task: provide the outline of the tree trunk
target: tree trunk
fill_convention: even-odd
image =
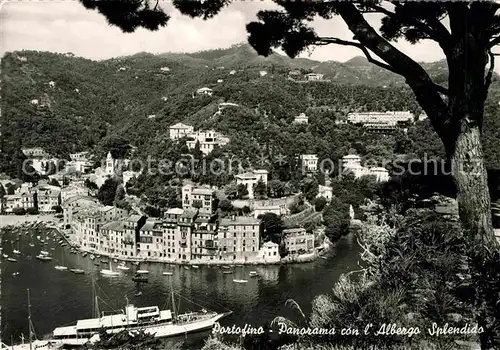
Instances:
[[[498,243],[495,237],[492,225],[490,198],[486,170],[481,143],[481,134],[478,125],[468,126],[466,121],[463,121],[461,131],[456,139],[455,146],[449,157],[451,162],[452,176],[455,182],[457,189],[457,199],[458,203],[460,220],[470,240],[480,244],[484,244],[488,247],[498,247]]]
[[[492,224],[490,196],[489,192],[486,169],[481,142],[484,106],[486,96],[488,88],[485,83],[485,70],[488,59],[487,51],[484,45],[473,32],[470,31],[456,37],[451,54],[447,57],[449,69],[449,109],[448,132],[442,136],[451,165],[452,175],[456,185],[460,220],[469,238],[469,242],[484,245],[497,250],[500,246],[496,239]]]

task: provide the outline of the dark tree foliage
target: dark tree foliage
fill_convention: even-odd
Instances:
[[[277,215],[273,213],[267,213],[259,215],[258,219],[261,220],[261,229],[262,233],[261,236],[263,241],[268,241],[270,240],[278,244],[282,243],[281,242],[281,238],[282,232],[285,226],[281,218]]]
[[[118,182],[114,179],[109,177],[99,189],[97,196],[97,197],[102,204],[107,205],[113,205],[116,195],[118,184]]]

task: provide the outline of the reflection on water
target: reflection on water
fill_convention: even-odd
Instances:
[[[170,288],[183,297],[175,297],[181,312],[205,307],[217,311],[233,310],[232,314],[221,321],[222,325],[242,325],[246,323],[257,326],[269,323],[277,315],[293,318],[293,312],[284,306],[287,299],[293,298],[307,314],[311,311],[311,300],[318,294],[329,293],[341,274],[357,268],[359,249],[353,240],[345,239],[333,250],[327,260],[321,259],[311,263],[296,265],[246,266],[231,268],[233,274],[224,274],[222,268],[201,266],[197,269],[186,269],[181,266],[158,264],[143,264],[137,268],[149,270],[149,283],[138,284],[131,280],[137,267],[133,266],[118,277],[104,277],[99,272],[106,264],[96,266],[92,260],[79,254],[70,254],[69,250],[58,246],[52,237],[46,247],[35,241],[35,247],[29,247],[30,237],[24,234],[20,239],[20,255],[17,262],[2,261],[2,339],[9,344],[11,336],[16,343],[22,335],[28,335],[26,288],[30,288],[33,320],[38,337],[48,334],[56,327],[74,323],[77,319],[88,318],[92,316],[92,278],[96,281],[101,312],[124,309],[127,297],[130,303],[140,306],[157,305],[161,308],[170,308]],[[188,349],[199,348],[210,332],[203,332],[183,337],[164,340],[163,346],[170,349],[179,346]],[[3,252],[11,256],[17,244],[10,244],[18,235],[4,235],[2,240]],[[81,275],[55,270],[54,266],[63,262],[67,267],[84,269],[86,273]],[[49,251],[55,259],[50,262],[43,262],[34,258],[41,250]],[[246,279],[249,283],[235,283],[232,279]],[[256,271],[259,276],[253,279],[249,276],[250,271]],[[173,271],[173,276],[161,275],[165,271]],[[19,272],[19,276],[12,276],[13,272]],[[135,296],[141,290],[142,296]],[[115,263],[112,268],[118,271]]]

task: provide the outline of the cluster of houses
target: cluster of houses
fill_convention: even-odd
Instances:
[[[363,176],[374,176],[377,182],[385,182],[389,180],[389,173],[387,169],[383,167],[365,167],[361,165],[361,157],[357,155],[351,154],[343,157],[342,160],[342,165],[344,172],[351,172],[355,178],[359,178]]]
[[[140,215],[130,215],[122,209],[101,205],[92,197],[82,195],[70,198],[63,204],[64,224],[73,230],[72,240],[83,250],[120,259],[144,259],[157,261],[183,263],[272,263],[281,261],[278,244],[271,242],[261,242],[261,221],[253,216],[234,216],[218,218],[216,214],[216,198],[214,189],[187,184],[182,187],[182,208],[172,208],[167,210],[162,219],[150,218]],[[314,252],[314,234],[308,233],[302,228],[284,230],[284,245],[292,256]]]
[[[194,128],[192,126],[181,123],[177,123],[169,127],[169,135],[170,139],[175,140],[185,137],[188,139],[186,143],[189,149],[194,149],[198,142],[200,149],[204,154],[208,154],[213,151],[215,147],[221,147],[229,143],[229,139],[222,134],[213,130],[202,130],[194,131]]]
[[[59,210],[59,207],[68,199],[77,195],[83,195],[88,194],[88,190],[82,184],[79,186],[75,184],[61,188],[61,187],[51,185],[45,180],[40,180],[35,187],[30,183],[23,183],[15,189],[15,194],[5,194],[1,204],[2,212],[6,214],[15,214],[19,212],[28,212],[32,210],[41,213],[53,213]]]

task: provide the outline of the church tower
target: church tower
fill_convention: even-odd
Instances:
[[[108,152],[106,160],[106,167],[105,171],[107,175],[114,175],[115,169],[115,163],[113,158],[110,152]]]

